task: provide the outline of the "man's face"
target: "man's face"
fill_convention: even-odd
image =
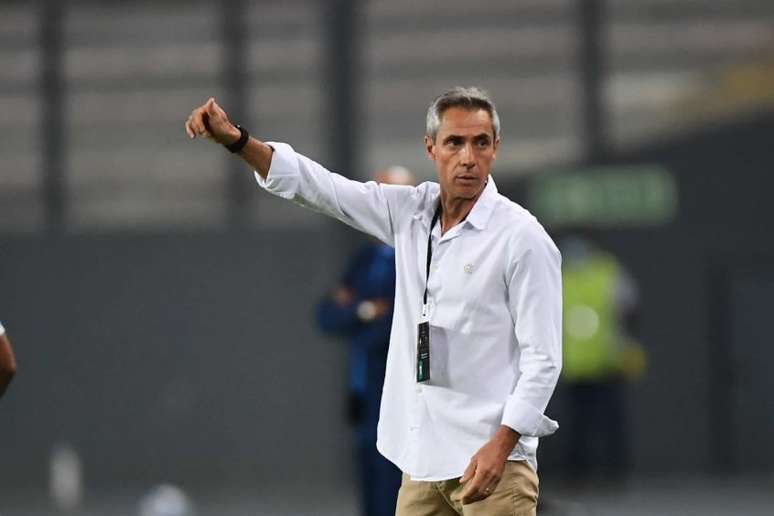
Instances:
[[[453,107],[444,111],[435,141],[425,136],[426,149],[429,158],[435,162],[441,189],[447,199],[474,199],[483,189],[496,156],[496,150],[499,140],[494,140],[492,122],[489,113],[483,109],[468,109]]]

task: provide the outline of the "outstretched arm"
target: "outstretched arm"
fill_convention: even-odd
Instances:
[[[254,169],[259,185],[273,194],[337,219],[390,245],[394,245],[395,215],[405,211],[407,199],[411,199],[415,190],[410,186],[378,184],[372,181],[365,183],[352,180],[330,171],[321,165],[293,150],[289,145],[281,143],[268,144],[250,137],[239,153],[240,157]],[[229,121],[227,114],[211,97],[206,103],[192,111],[185,124],[186,134],[192,139],[200,137],[228,146],[240,140],[240,130]]]

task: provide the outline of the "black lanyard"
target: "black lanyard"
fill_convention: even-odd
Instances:
[[[428,287],[430,268],[432,257],[432,246],[431,248],[432,232],[435,225],[438,221],[442,210],[442,206],[440,201],[433,217],[429,231],[427,246],[426,280],[423,298],[423,315],[426,315],[425,308],[427,305]]]

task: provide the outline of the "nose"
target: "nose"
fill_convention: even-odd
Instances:
[[[467,167],[471,167],[474,163],[474,152],[473,148],[472,143],[468,142],[463,147],[460,152],[460,164]]]

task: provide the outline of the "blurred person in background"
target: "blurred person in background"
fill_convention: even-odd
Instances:
[[[326,332],[349,338],[349,392],[347,408],[348,419],[355,429],[355,433],[361,512],[364,516],[392,516],[395,512],[395,504],[401,481],[401,472],[396,466],[382,456],[376,448],[377,428],[389,343],[395,292],[395,250],[377,239],[369,239],[355,254],[338,285],[318,306],[318,324]],[[414,185],[413,175],[405,168],[394,166],[377,173],[374,180],[379,184]]]
[[[584,479],[600,475],[609,480],[622,480],[627,468],[629,449],[629,431],[626,414],[625,383],[641,375],[644,368],[644,353],[635,338],[639,308],[639,297],[636,283],[616,257],[602,250],[585,237],[571,236],[561,241],[563,294],[563,366],[561,375],[562,387],[568,406],[565,428],[569,437],[569,450],[568,455],[570,479],[575,485],[581,485]]]
[[[396,248],[396,296],[378,429],[377,449],[403,471],[396,515],[535,515],[538,494],[537,451],[539,437],[554,433],[559,424],[543,415],[561,371],[561,276],[559,251],[538,221],[525,209],[499,194],[490,174],[500,140],[500,122],[493,101],[481,89],[455,87],[436,98],[426,112],[425,153],[435,165],[439,183],[426,182],[416,187],[355,182],[332,172],[283,143],[265,143],[250,137],[246,129],[233,125],[213,97],[192,111],[184,126],[189,138],[207,137],[236,153],[253,168],[257,184],[271,193],[340,220]]]
[[[0,397],[2,397],[16,372],[16,362],[10,341],[2,324],[0,321]]]

